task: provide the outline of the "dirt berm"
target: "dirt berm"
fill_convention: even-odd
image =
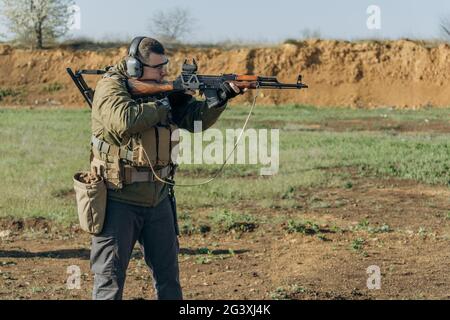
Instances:
[[[199,64],[199,72],[206,74],[234,73],[247,74],[258,74],[278,77],[280,81],[289,82],[295,81],[299,71],[310,88],[306,90],[296,91],[261,91],[258,104],[307,104],[319,106],[346,106],[366,108],[387,107],[414,108],[427,106],[450,107],[450,44],[428,45],[408,40],[347,42],[341,41],[310,40],[293,44],[285,44],[277,47],[253,48],[229,50],[213,49],[181,49],[170,53],[171,59],[170,79],[176,76],[185,57],[195,57]],[[35,51],[14,49],[6,45],[0,45],[0,105],[48,105],[83,106],[83,100],[66,73],[65,68],[99,68],[113,64],[126,54],[126,48],[108,49],[93,51],[62,49]],[[253,93],[249,93],[237,99],[233,103],[250,103]],[[94,77],[89,83],[93,84],[98,78]]]

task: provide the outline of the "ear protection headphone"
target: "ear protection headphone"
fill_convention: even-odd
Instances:
[[[126,63],[127,71],[128,75],[133,78],[138,78],[142,77],[143,73],[143,64],[137,57],[139,46],[141,42],[145,37],[137,37],[132,40],[129,50],[128,55],[126,59]]]

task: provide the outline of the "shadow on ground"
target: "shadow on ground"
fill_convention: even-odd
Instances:
[[[88,260],[90,256],[90,250],[86,249],[65,249],[61,250],[49,251],[38,252],[34,252],[14,250],[0,250],[0,258],[42,258],[63,259],[69,259],[76,258],[86,260]]]

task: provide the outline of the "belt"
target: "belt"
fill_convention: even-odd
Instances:
[[[139,182],[152,182],[157,181],[152,171],[146,168],[144,171],[136,169],[136,168],[131,166],[125,165],[123,169],[124,175],[124,184],[131,184]],[[173,166],[168,166],[158,170],[154,170],[156,174],[159,178],[164,179],[172,175],[173,173]]]

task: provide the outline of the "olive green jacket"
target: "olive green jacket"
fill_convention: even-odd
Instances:
[[[157,124],[166,120],[167,112],[163,107],[153,102],[139,103],[132,99],[126,85],[127,76],[126,71],[126,63],[122,61],[108,71],[108,76],[101,79],[96,86],[92,109],[92,134],[100,139],[117,146],[124,144],[135,134],[142,132]],[[202,129],[205,130],[214,124],[226,107],[226,105],[219,108],[208,108],[205,101],[198,101],[190,95],[177,93],[169,96],[172,109],[172,120],[178,127],[194,132],[194,121],[202,121]],[[141,206],[154,207],[168,195],[168,186],[160,182],[143,182],[127,185],[119,190],[108,190],[108,198],[118,201]],[[102,154],[102,160],[112,161],[112,157]]]

